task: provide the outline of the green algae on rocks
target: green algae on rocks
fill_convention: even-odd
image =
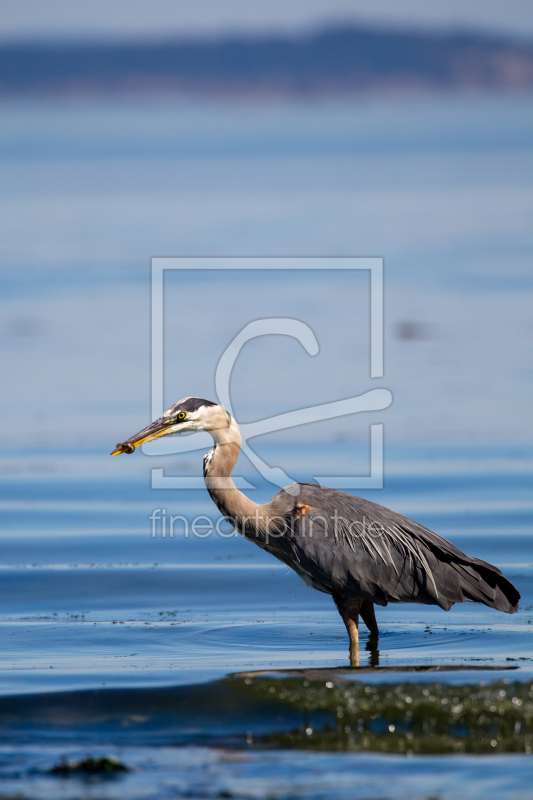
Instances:
[[[112,757],[93,758],[89,757],[79,761],[69,762],[65,759],[61,759],[60,763],[50,769],[48,774],[62,777],[66,777],[76,775],[113,775],[131,771],[128,767]]]
[[[533,684],[504,681],[457,686],[439,682],[419,683],[412,682],[369,684],[354,681],[283,679],[261,678],[245,679],[245,691],[256,698],[268,699],[302,712],[304,722],[291,732],[263,735],[260,740],[264,745],[323,750],[358,751],[413,754],[488,753],[531,753],[533,748]],[[321,713],[321,723],[312,722],[317,712]]]

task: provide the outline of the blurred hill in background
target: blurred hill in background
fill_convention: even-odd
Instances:
[[[533,43],[482,34],[388,30],[357,26],[327,27],[311,35],[226,36],[217,39],[160,41],[156,42],[18,43],[0,45],[0,95],[38,94],[136,94],[171,93],[311,95],[338,92],[468,89],[523,89],[533,86]]]

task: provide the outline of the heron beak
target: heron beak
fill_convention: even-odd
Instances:
[[[116,447],[109,455],[114,456],[123,453],[131,454],[138,447],[144,443],[155,439],[165,435],[168,431],[168,427],[160,420],[156,420],[144,429],[131,437],[123,443],[118,443]]]

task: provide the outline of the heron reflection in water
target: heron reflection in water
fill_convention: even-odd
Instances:
[[[134,452],[136,447],[163,436],[205,430],[213,436],[214,446],[204,457],[204,477],[208,492],[220,511],[242,535],[290,567],[310,586],[332,596],[348,632],[351,664],[357,667],[359,660],[359,615],[370,632],[369,649],[376,648],[379,632],[373,606],[386,606],[390,603],[418,603],[438,606],[447,611],[457,602],[474,601],[506,613],[516,613],[520,594],[495,566],[465,554],[445,539],[415,522],[376,503],[316,484],[298,483],[281,490],[265,505],[255,503],[238,490],[230,477],[242,446],[239,428],[232,416],[220,405],[198,398],[185,398],[171,407],[157,420],[115,448],[111,455]]]

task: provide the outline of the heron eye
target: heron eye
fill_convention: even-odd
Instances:
[[[186,416],[186,413],[182,411],[177,415],[177,419],[180,420],[184,420]]]

